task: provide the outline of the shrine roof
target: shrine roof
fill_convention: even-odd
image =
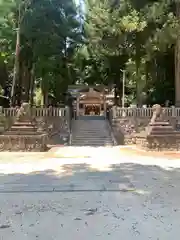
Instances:
[[[101,85],[96,85],[98,86],[94,85],[93,86],[87,85],[69,85],[68,87],[68,91],[71,92],[88,92],[91,87],[94,91],[101,92],[103,91],[105,87]]]

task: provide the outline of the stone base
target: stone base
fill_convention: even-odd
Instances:
[[[175,136],[161,137],[154,137],[152,138],[140,137],[139,136],[134,138],[134,141],[136,145],[146,150],[153,151],[179,151],[180,149],[180,138],[177,139]]]
[[[136,144],[136,139],[135,139],[131,136],[125,136],[124,139],[124,145],[132,145]]]
[[[47,149],[47,142],[48,138],[47,134],[43,134],[39,135],[26,135],[28,136],[22,135],[0,135],[0,151],[10,151],[15,152],[19,151],[30,152],[39,152],[46,151]]]

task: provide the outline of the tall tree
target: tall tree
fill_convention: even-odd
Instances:
[[[145,0],[141,1],[133,0],[122,0],[120,4],[116,0],[112,5],[112,1],[104,0],[98,1],[88,0],[87,6],[86,25],[86,33],[89,47],[93,52],[92,57],[102,62],[108,78],[116,84],[119,94],[121,97],[122,87],[122,75],[120,69],[126,69],[128,77],[126,85],[130,87],[130,82],[134,82],[136,86],[136,92],[134,95],[136,98],[136,103],[140,105],[143,103],[142,93],[143,91],[146,96],[148,87],[147,86],[148,82],[156,80],[153,78],[158,75],[153,72],[162,71],[154,61],[154,60],[158,54],[165,56],[173,46],[177,36],[177,22],[172,7],[172,3],[164,0],[155,1]],[[149,67],[153,61],[156,67],[151,68]],[[129,68],[129,64],[134,64],[134,68]],[[133,85],[131,89],[135,89]],[[151,91],[155,90],[153,87]],[[131,69],[134,71],[128,71]],[[161,73],[161,79],[163,76]]]
[[[16,101],[19,105],[22,99],[28,101],[29,99],[30,93],[34,87],[34,82],[38,78],[37,83],[41,82],[39,86],[41,86],[44,96],[45,104],[47,104],[48,94],[54,89],[50,89],[50,86],[54,86],[51,82],[57,83],[59,88],[58,78],[61,83],[63,81],[66,88],[60,89],[60,92],[66,89],[69,81],[72,82],[71,68],[72,68],[71,60],[75,50],[81,41],[81,37],[80,24],[76,17],[77,15],[76,8],[73,1],[69,0],[65,2],[56,0],[50,1],[42,0],[44,1],[29,1],[23,0],[15,2],[17,3],[11,7],[8,12],[11,17],[11,21],[17,26],[17,36],[16,41],[13,40],[12,45],[16,44],[15,65],[12,84],[12,95],[15,96]],[[7,34],[1,34],[2,39],[7,39]],[[5,18],[5,23],[9,26],[8,18]],[[34,76],[32,78],[32,72]]]

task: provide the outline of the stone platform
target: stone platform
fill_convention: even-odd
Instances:
[[[167,151],[167,150],[171,151],[175,151],[180,150],[180,132],[176,131],[173,127],[170,122],[165,119],[162,111],[162,107],[157,104],[153,106],[153,116],[151,120],[146,129],[146,130],[142,131],[139,133],[134,133],[129,136],[125,139],[126,144],[135,144],[140,147],[146,150],[151,151]]]
[[[141,146],[144,149],[150,151],[168,151],[166,150],[173,151],[179,151],[180,149],[180,137],[175,135],[167,135],[163,136],[159,135],[160,136],[156,136],[150,137],[152,136],[146,137],[141,136],[143,135],[138,135],[134,136],[134,142],[137,146]]]
[[[46,134],[37,135],[39,134],[31,135],[17,135],[17,133],[10,136],[8,135],[0,135],[0,151],[29,151],[38,152],[47,151],[47,144],[46,146],[47,140],[48,138]]]
[[[46,151],[47,149],[47,145],[48,135],[41,126],[40,128],[39,126],[39,130],[37,124],[31,119],[29,105],[28,103],[23,103],[17,114],[15,123],[12,126],[9,130],[4,132],[0,137],[0,151],[33,151],[37,152],[42,151]]]

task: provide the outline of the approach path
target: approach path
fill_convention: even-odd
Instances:
[[[0,240],[17,240],[21,239],[34,240],[38,239],[43,240],[57,240],[63,237],[68,240],[75,239],[108,239],[112,240],[122,238],[129,240],[145,240],[143,239],[164,240],[175,239],[180,233],[180,161],[172,159],[168,160],[167,156],[145,156],[142,152],[138,155],[136,150],[122,149],[121,150],[117,147],[109,148],[58,148],[46,153],[0,153]]]

